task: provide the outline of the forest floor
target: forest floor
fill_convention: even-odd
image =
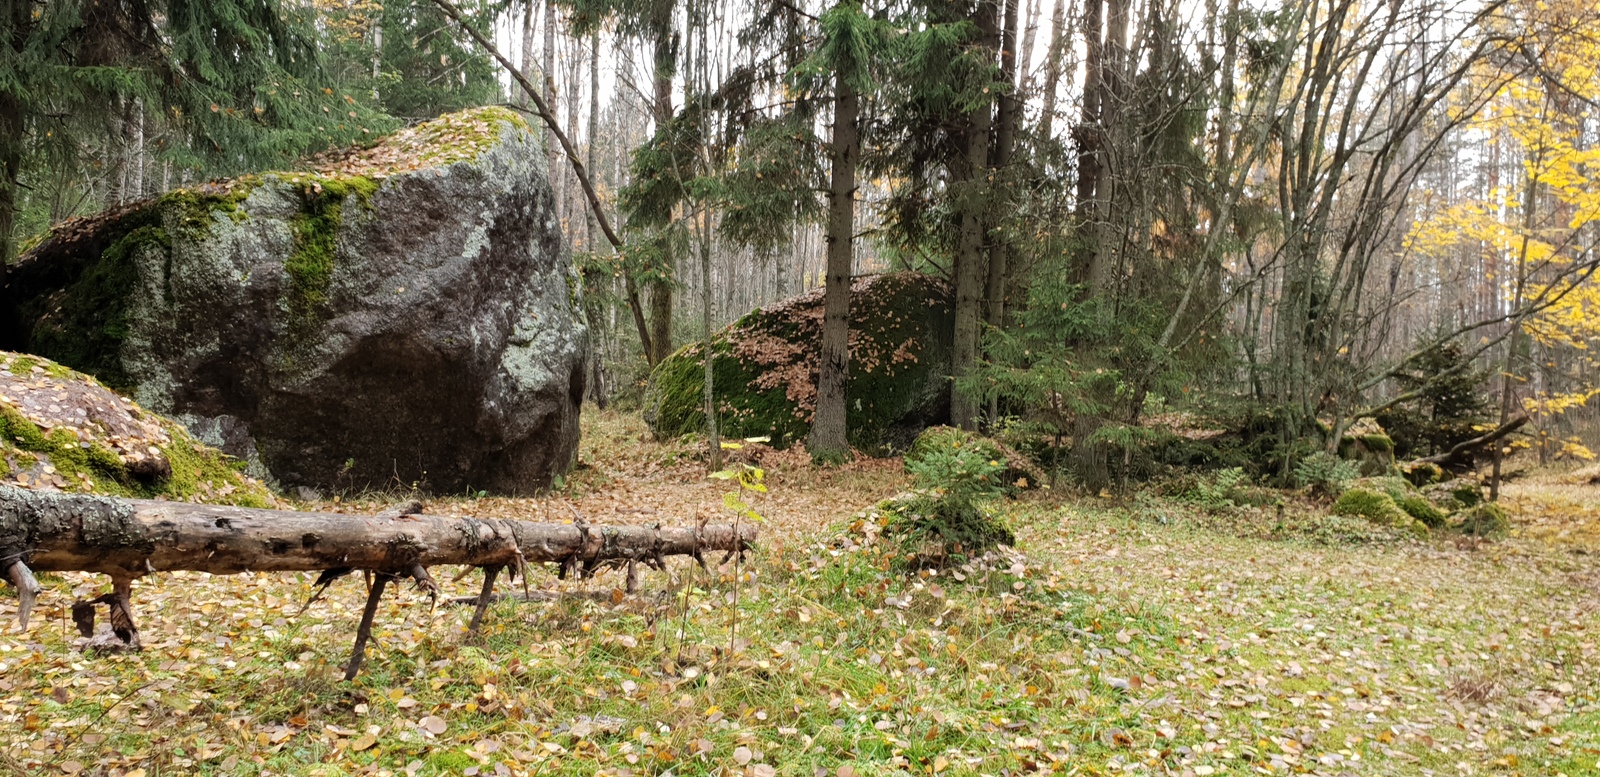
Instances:
[[[1450,540],[1347,543],[1326,532],[1310,504],[1280,516],[1249,510],[1204,511],[1170,498],[1071,498],[1043,492],[1001,508],[1018,537],[1016,551],[975,566],[909,575],[892,565],[869,508],[908,485],[896,459],[818,470],[791,453],[765,459],[770,493],[753,504],[767,518],[759,553],[705,573],[685,565],[643,575],[642,593],[624,596],[618,575],[574,583],[536,571],[530,586],[579,593],[549,602],[497,602],[482,637],[465,635],[466,608],[437,607],[409,586],[379,609],[374,646],[356,682],[340,681],[364,594],[358,578],[344,580],[302,615],[309,576],[167,574],[139,582],[135,602],[146,650],[93,658],[74,651],[69,603],[105,584],[92,576],[50,575],[31,631],[0,635],[0,773],[154,775],[789,775],[806,776],[1067,774],[1600,775],[1600,488],[1534,480],[1508,490],[1516,528],[1510,539],[1479,544]],[[640,423],[614,413],[587,413],[581,467],[556,494],[540,499],[442,499],[426,504],[429,513],[620,523],[726,521],[725,481],[709,480],[687,445],[650,443]],[[435,571],[450,595],[474,595],[479,579]],[[381,499],[315,505],[322,509],[378,511]],[[4,595],[0,618],[13,619],[16,600]]]

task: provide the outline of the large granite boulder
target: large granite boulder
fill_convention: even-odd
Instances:
[[[875,453],[906,449],[925,427],[948,421],[954,301],[947,283],[912,271],[859,277],[852,284],[849,376],[846,389],[848,436],[855,447]],[[815,408],[817,365],[823,313],[823,288],[755,310],[715,335],[712,341],[714,382],[721,434],[727,437],[771,436],[773,446],[782,447],[805,440]],[[693,343],[679,350],[654,368],[645,397],[644,418],[659,438],[703,432],[703,344]]]
[[[349,489],[415,486],[435,492],[527,493],[546,486],[573,462],[587,343],[578,282],[561,239],[540,142],[520,117],[500,107],[457,113],[406,130],[369,148],[312,161],[306,171],[271,173],[176,192],[63,226],[16,264],[0,297],[0,347],[45,356],[91,375],[185,425],[195,436],[247,462],[252,472],[290,486]]]

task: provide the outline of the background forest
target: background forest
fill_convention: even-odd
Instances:
[[[504,103],[544,116],[568,139],[547,138],[559,217],[584,276],[596,366],[588,386],[595,401],[637,402],[651,366],[760,305],[832,282],[828,318],[839,323],[850,276],[909,268],[945,279],[955,295],[952,422],[1030,440],[1038,456],[1096,488],[1163,462],[1232,464],[1280,481],[1363,419],[1378,419],[1406,458],[1438,453],[1526,413],[1531,422],[1511,448],[1534,447],[1540,460],[1589,458],[1600,437],[1600,284],[1593,279],[1600,205],[1600,11],[1591,0],[1451,2],[1064,0],[809,3],[660,0],[527,3],[410,0],[9,2],[0,30],[0,255],[16,257],[56,223],[208,179],[276,167],[468,106]],[[812,454],[844,450],[843,329],[824,327]],[[1211,426],[1236,434],[1235,448],[1197,450],[1172,430]]]

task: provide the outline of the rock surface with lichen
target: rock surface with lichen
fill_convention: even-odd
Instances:
[[[150,412],[85,375],[40,358],[0,351],[0,483],[34,489],[258,507],[271,507],[274,501],[264,485],[241,472],[243,464],[197,441],[175,422]]]
[[[905,449],[925,427],[948,421],[953,300],[947,283],[912,271],[858,277],[852,284],[849,342],[851,356],[846,392],[848,438],[853,446],[874,453]],[[770,437],[773,445],[780,448],[805,440],[815,408],[817,363],[823,314],[823,289],[819,288],[751,312],[712,337],[714,385],[721,434],[725,437]],[[659,438],[704,432],[704,345],[695,342],[677,351],[653,370],[645,399],[645,419]]]
[[[575,457],[586,345],[579,286],[560,236],[540,143],[522,119],[504,108],[483,108],[438,118],[387,138],[372,147],[313,159],[302,170],[268,173],[182,190],[63,225],[17,262],[0,293],[0,347],[44,356],[83,372],[182,424],[198,438],[246,462],[252,473],[290,487],[345,490],[390,487],[523,493],[546,487]]]

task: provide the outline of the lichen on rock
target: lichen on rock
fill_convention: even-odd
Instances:
[[[914,272],[857,277],[852,284],[849,375],[846,389],[847,419],[851,445],[873,452],[906,448],[923,428],[948,419],[950,336],[953,315],[950,291],[944,282]],[[823,313],[822,288],[752,311],[712,338],[714,384],[721,432],[726,437],[770,436],[775,447],[786,447],[805,438],[814,412],[817,363]],[[653,370],[645,400],[645,418],[660,439],[704,431],[704,344],[691,343],[664,360]]]

